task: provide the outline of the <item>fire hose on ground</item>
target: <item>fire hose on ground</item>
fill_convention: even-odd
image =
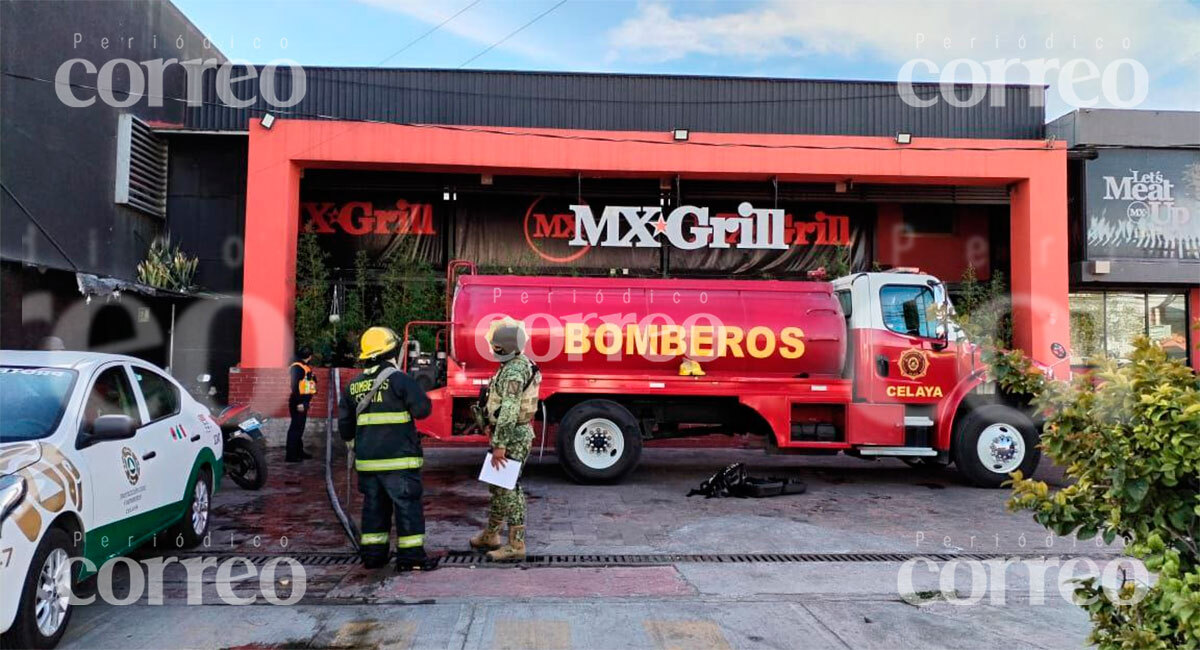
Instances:
[[[337,517],[355,550],[359,550],[359,532],[357,527],[347,515],[340,502],[335,489],[332,470],[333,452],[333,436],[335,425],[337,402],[337,396],[341,394],[340,385],[340,376],[337,368],[331,369],[330,386],[327,403],[328,407],[326,423],[325,460],[325,479],[327,492],[332,507]],[[347,499],[350,493],[350,456],[348,452],[347,457]]]

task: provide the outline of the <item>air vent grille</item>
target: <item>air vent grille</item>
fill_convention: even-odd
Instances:
[[[144,122],[129,114],[124,114],[119,118],[116,169],[115,203],[123,204],[161,218],[166,216],[168,159],[167,141],[153,132]]]

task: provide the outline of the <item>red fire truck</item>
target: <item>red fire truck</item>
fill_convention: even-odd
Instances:
[[[526,353],[542,370],[540,424],[556,432],[557,457],[571,478],[586,483],[616,482],[637,465],[644,440],[717,433],[764,435],[770,453],[847,454],[863,458],[896,457],[916,466],[956,464],[961,473],[978,486],[997,487],[1016,469],[1028,474],[1038,465],[1039,426],[1027,405],[1005,397],[989,382],[977,349],[950,320],[949,300],[939,279],[917,272],[858,273],[831,282],[490,276],[454,273],[469,263],[457,263],[450,268],[447,323],[413,322],[405,330],[406,343],[417,326],[441,327],[432,388],[433,414],[418,424],[425,434],[441,439],[485,443],[488,437],[474,423],[470,409],[497,366],[490,353],[489,335],[499,321],[511,319],[523,325],[527,335]],[[411,360],[421,356],[410,346]]]

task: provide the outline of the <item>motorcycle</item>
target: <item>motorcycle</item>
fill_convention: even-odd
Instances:
[[[262,414],[252,410],[248,405],[220,405],[215,401],[216,389],[211,384],[211,376],[207,374],[197,376],[197,383],[192,392],[194,396],[208,406],[213,418],[220,427],[224,443],[223,462],[226,474],[242,489],[255,490],[262,488],[267,479],[266,444],[262,429],[267,420]]]

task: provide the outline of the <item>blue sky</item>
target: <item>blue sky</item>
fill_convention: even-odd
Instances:
[[[915,81],[946,79],[1030,82],[1041,76],[1049,85],[1047,114],[1051,117],[1083,105],[1200,110],[1200,0],[1102,0],[1098,2],[903,0],[810,1],[806,0],[687,1],[547,0],[448,0],[420,2],[403,0],[174,0],[227,57],[261,63],[285,57],[306,66],[371,66],[546,70],[897,80],[908,63]],[[458,12],[455,17],[397,55],[397,51]]]

